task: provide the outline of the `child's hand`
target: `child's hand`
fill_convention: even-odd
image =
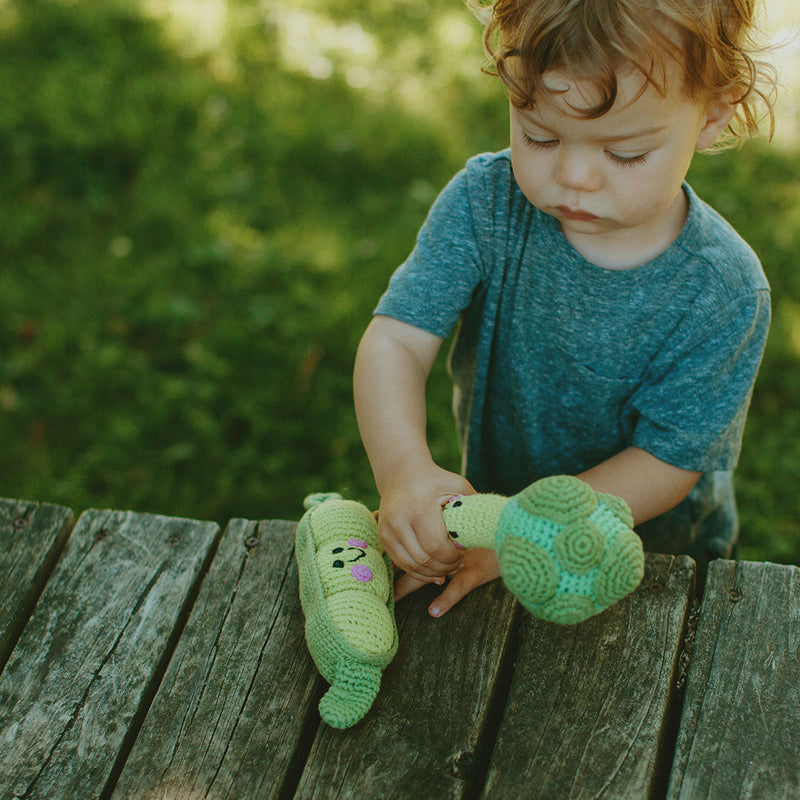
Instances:
[[[443,592],[429,606],[430,616],[439,617],[446,613],[457,603],[472,590],[500,576],[498,561],[493,550],[476,548],[471,550],[464,551],[457,569],[451,573],[451,580]],[[395,601],[399,600],[421,587],[425,583],[408,573],[398,579],[395,584]]]
[[[451,541],[443,521],[442,506],[448,499],[457,494],[474,494],[474,489],[463,477],[440,468],[431,462],[411,465],[383,492],[378,519],[381,544],[395,565],[422,583],[432,582],[443,583],[443,576],[453,571],[459,559],[460,552]]]

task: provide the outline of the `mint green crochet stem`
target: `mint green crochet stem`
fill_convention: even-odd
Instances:
[[[377,667],[345,658],[337,669],[336,675],[329,689],[319,702],[319,709],[322,720],[332,727],[342,729],[350,727],[364,717],[371,707],[379,691],[382,671]]]
[[[482,548],[496,550],[496,535],[503,510],[508,502],[508,497],[492,494],[475,494],[456,498],[443,508],[443,514],[445,525],[454,542],[465,549]]]

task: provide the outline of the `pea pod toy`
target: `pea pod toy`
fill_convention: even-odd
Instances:
[[[306,511],[297,528],[295,546],[299,577],[301,605],[305,616],[305,633],[307,645],[318,670],[331,685],[319,704],[320,717],[332,727],[347,728],[359,721],[369,710],[379,690],[382,673],[397,652],[398,636],[395,622],[391,563],[380,546],[376,521],[367,508],[358,502],[343,499],[338,495],[311,495],[305,502]]]
[[[616,496],[598,493],[578,478],[562,475],[537,481],[512,498],[489,494],[468,495],[452,498],[443,509],[445,524],[457,548],[483,547],[496,550],[502,578],[507,587],[535,617],[562,624],[573,624],[599,613],[634,590],[644,575],[644,554],[641,540],[632,529],[634,520],[625,501]]]

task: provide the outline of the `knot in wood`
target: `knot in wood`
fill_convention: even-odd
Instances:
[[[730,589],[728,595],[729,593],[729,598],[732,603],[737,603],[742,597],[742,592],[738,589]]]
[[[658,581],[652,581],[647,587],[650,592],[654,594],[658,594],[664,591],[665,587],[664,584]]]
[[[452,777],[463,779],[469,779],[473,771],[474,765],[474,757],[472,752],[462,752],[455,754],[448,758],[446,770]]]
[[[18,530],[24,528],[28,523],[28,519],[24,516],[18,516],[13,519],[12,524],[13,528]]]
[[[250,536],[245,539],[244,543],[246,548],[249,550],[255,547],[260,543],[260,539],[256,536]]]
[[[95,543],[104,541],[108,537],[110,533],[108,529],[103,528],[98,531],[94,534],[94,539]]]

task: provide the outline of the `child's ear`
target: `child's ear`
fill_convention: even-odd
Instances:
[[[711,147],[729,123],[735,112],[735,104],[732,94],[727,93],[709,100],[704,121],[699,133],[696,145],[696,150],[703,150]]]

